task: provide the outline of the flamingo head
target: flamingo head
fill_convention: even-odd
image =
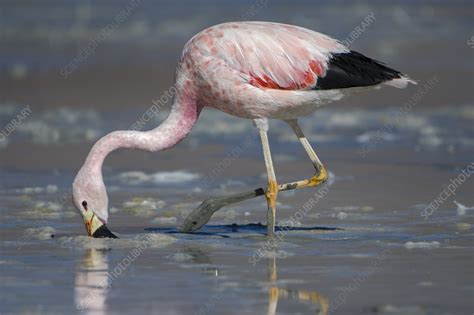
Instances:
[[[79,212],[83,218],[86,230],[88,235],[95,238],[119,238],[109,230],[106,224],[108,216],[108,198],[105,186],[103,182],[101,174],[94,174],[83,167],[76,176],[76,177],[73,183],[73,202],[74,206]]]

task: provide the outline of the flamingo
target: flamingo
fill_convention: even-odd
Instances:
[[[204,107],[211,107],[236,117],[251,120],[259,132],[267,174],[267,187],[227,198],[217,198],[208,200],[185,220],[181,230],[187,232],[194,231],[207,222],[214,211],[226,204],[265,194],[267,205],[267,236],[272,237],[275,232],[275,220],[278,191],[319,186],[327,180],[328,173],[298,124],[298,118],[309,114],[323,106],[361,89],[376,88],[382,85],[403,88],[410,83],[417,84],[406,75],[360,53],[350,50],[338,41],[326,35],[297,26],[270,22],[229,22],[210,27],[198,33],[187,42],[177,66],[175,83],[176,91],[169,115],[160,125],[150,131],[114,131],[99,139],[92,147],[73,182],[73,204],[83,217],[88,235],[94,237],[117,237],[107,228],[108,214],[108,198],[102,175],[102,166],[105,159],[112,151],[121,148],[137,149],[154,152],[172,148],[189,134]],[[270,119],[284,120],[293,131],[309,157],[315,171],[312,178],[278,185],[273,165],[267,133]]]

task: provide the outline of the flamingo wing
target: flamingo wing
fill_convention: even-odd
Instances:
[[[246,82],[256,87],[264,89],[295,90],[326,89],[336,89],[360,86],[374,85],[402,77],[401,73],[385,66],[381,63],[356,52],[349,50],[337,40],[320,33],[296,26],[266,22],[240,22],[222,24],[208,29],[197,35],[199,50],[206,55],[214,57],[224,61],[230,67],[238,71]]]

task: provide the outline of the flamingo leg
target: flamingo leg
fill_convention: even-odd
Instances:
[[[295,182],[299,186],[295,188],[300,188],[311,187],[319,185],[323,183],[327,180],[328,176],[327,170],[325,168],[314,150],[301,129],[296,119],[292,120],[286,120],[286,121],[292,129],[295,134],[304,148],[312,163],[315,170],[315,174],[311,179]]]
[[[265,164],[267,172],[267,180],[268,178],[267,188],[265,192],[265,196],[267,201],[268,208],[267,213],[267,237],[273,237],[275,232],[276,204],[277,197],[278,191],[278,187],[274,170],[271,154],[270,148],[268,140],[267,130],[261,127],[260,131],[260,135],[263,151]]]
[[[181,231],[187,233],[196,231],[208,222],[213,214],[221,208],[227,205],[232,204],[260,196],[265,195],[267,199],[268,207],[267,217],[268,221],[267,229],[269,235],[274,233],[276,205],[276,198],[278,191],[283,191],[317,186],[325,182],[328,177],[327,171],[321,162],[316,153],[304,135],[297,121],[298,120],[286,120],[303,146],[311,161],[315,170],[315,175],[309,179],[301,180],[278,185],[276,180],[268,142],[267,132],[265,128],[259,128],[260,132],[269,181],[267,189],[259,188],[252,191],[221,197],[212,197],[205,200],[195,209],[188,216],[180,227]]]

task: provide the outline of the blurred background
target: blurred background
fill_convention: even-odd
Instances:
[[[24,1],[2,1],[0,15],[1,42],[0,61],[0,121],[4,126],[28,104],[33,112],[7,140],[0,142],[2,166],[58,168],[78,167],[92,143],[100,136],[114,129],[127,129],[173,85],[175,67],[184,45],[194,34],[211,25],[232,20],[269,20],[298,25],[322,32],[350,44],[350,48],[364,53],[408,74],[422,84],[435,76],[440,82],[416,104],[416,109],[439,112],[448,106],[455,106],[455,111],[470,110],[466,105],[472,105],[473,67],[473,6],[471,1],[397,1],[388,3],[375,1],[296,1],[292,2],[273,0],[241,1],[85,1]],[[405,90],[387,89],[344,100],[328,108],[341,115],[369,108],[384,112],[387,108],[400,106],[416,92],[415,88]],[[186,143],[209,145],[218,141],[228,142],[241,131],[248,131],[247,123],[220,114],[218,121],[226,125],[225,130],[206,126],[206,118],[217,114],[207,111],[202,115],[201,122]],[[368,131],[368,121],[353,122],[356,126],[331,121],[331,128],[357,128],[349,131],[352,137]],[[326,122],[316,114],[308,126],[324,133],[328,130],[321,130]],[[458,143],[444,143],[428,138],[440,151]],[[163,117],[158,115],[144,129],[154,128]],[[362,27],[362,33],[354,35],[355,27]],[[107,165],[113,165],[117,162],[115,158]],[[363,26],[364,20],[370,21],[367,26]],[[238,129],[229,131],[228,125]],[[203,140],[213,136],[213,141]],[[35,155],[27,154],[34,149]],[[162,114],[166,116],[166,106]]]
[[[467,180],[439,208],[429,221],[420,220],[420,213],[474,159],[474,109],[472,93],[474,85],[474,1],[337,1],[225,0],[215,1],[169,0],[46,1],[5,0],[0,2],[0,231],[2,239],[0,314],[79,313],[91,286],[101,298],[86,307],[87,313],[191,313],[205,309],[202,313],[262,313],[268,303],[275,306],[275,288],[310,291],[279,294],[297,300],[320,301],[312,306],[281,303],[282,313],[323,311],[328,303],[340,313],[361,315],[370,312],[385,314],[472,314],[473,179]],[[281,249],[253,268],[246,262],[260,243],[246,236],[264,233],[264,227],[250,224],[266,221],[266,204],[262,198],[220,210],[203,236],[172,234],[178,245],[149,249],[110,288],[101,290],[96,282],[107,277],[96,272],[113,268],[129,251],[132,243],[91,243],[86,237],[81,218],[74,212],[70,200],[71,183],[93,143],[111,130],[130,129],[137,121],[146,122],[141,130],[154,128],[166,117],[171,100],[169,91],[183,46],[194,34],[211,25],[238,20],[262,20],[294,24],[330,35],[354,49],[409,75],[419,84],[402,90],[387,87],[341,100],[301,120],[303,129],[330,172],[331,191],[303,221],[300,226],[341,228],[345,231],[303,231],[279,245]],[[246,191],[265,185],[265,170],[258,136],[250,121],[235,118],[211,109],[205,109],[192,133],[175,148],[158,153],[118,150],[105,161],[104,178],[109,191],[111,228],[126,239],[144,233],[143,228],[172,233],[189,212],[206,197]],[[287,126],[280,122],[272,122],[269,134],[279,182],[307,178],[313,171],[303,150]],[[341,291],[385,249],[391,249],[391,258],[382,262],[378,273],[339,303]],[[277,217],[281,225],[313,195],[314,190],[280,194]],[[161,108],[157,115],[143,116],[157,102]],[[275,258],[280,267],[277,282]],[[248,228],[242,232],[233,222]]]

